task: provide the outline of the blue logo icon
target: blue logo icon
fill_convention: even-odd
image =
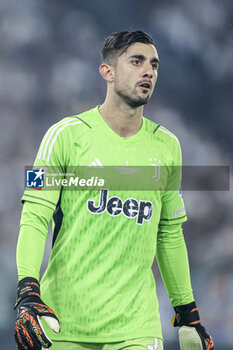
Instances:
[[[44,178],[45,170],[41,169],[36,169],[38,170],[27,170],[27,184],[26,182],[27,187],[36,188],[40,188],[44,187]]]
[[[182,195],[182,191],[181,186],[178,192],[181,198],[183,199]]]

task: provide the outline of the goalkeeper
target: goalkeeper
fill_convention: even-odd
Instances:
[[[156,256],[162,277],[175,312],[172,325],[179,328],[180,350],[214,350],[213,341],[201,324],[191,285],[187,252],[182,230],[182,225],[187,219],[183,200],[178,188],[168,191],[99,188],[85,191],[63,190],[60,181],[55,190],[28,188],[27,187],[22,198],[23,206],[17,250],[18,287],[15,307],[17,312],[14,334],[18,350],[39,350],[50,347],[54,350],[163,350],[163,338],[155,282],[152,269],[153,260]],[[56,168],[59,174],[63,174],[72,166],[104,167],[116,165],[116,169],[125,169],[124,176],[131,176],[126,172],[140,166],[158,169],[162,165],[165,172],[164,177],[155,179],[165,181],[170,189],[180,177],[181,157],[180,144],[175,135],[165,128],[143,116],[143,108],[152,95],[158,77],[159,57],[152,38],[146,33],[139,31],[114,33],[106,39],[102,52],[102,63],[99,69],[101,75],[107,83],[107,94],[103,104],[81,114],[63,119],[49,128],[41,143],[34,165],[39,168]],[[40,282],[40,271],[49,224],[53,220],[53,247],[47,268]]]

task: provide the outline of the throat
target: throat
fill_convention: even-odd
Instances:
[[[132,136],[137,133],[140,129],[142,125],[142,111],[138,111],[138,113],[127,113],[119,108],[105,108],[107,107],[103,105],[99,107],[99,111],[101,116],[104,120],[107,125],[117,134],[121,137],[128,137]]]
[[[107,118],[105,121],[112,130],[121,137],[129,137],[135,135],[140,129],[142,125],[142,118],[141,118],[138,120],[122,120],[121,118],[117,119]]]
[[[128,137],[132,136],[138,132],[141,126],[138,128],[133,129],[126,127],[119,126],[119,127],[114,130],[115,129],[113,129],[119,136],[124,137]]]

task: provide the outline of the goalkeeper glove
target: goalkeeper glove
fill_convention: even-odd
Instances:
[[[40,318],[43,318],[54,332],[58,333],[60,332],[58,320],[53,310],[43,303],[40,297],[40,286],[38,281],[35,278],[27,277],[18,282],[16,303],[14,309],[18,306],[16,324],[15,322],[14,334],[17,347],[20,350],[40,350],[43,348],[48,348],[52,345],[52,341],[47,336],[40,322]]]
[[[180,346],[181,350],[214,350],[214,344],[211,336],[206,332],[205,328],[201,325],[198,310],[195,301],[189,304],[174,307],[175,314],[172,319],[173,326],[175,327],[179,326],[179,338]]]

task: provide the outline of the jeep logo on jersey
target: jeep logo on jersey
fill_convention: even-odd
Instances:
[[[105,189],[100,191],[100,194],[98,206],[95,206],[95,200],[87,200],[87,210],[93,214],[101,214],[107,210],[108,215],[113,216],[118,216],[121,214],[128,218],[136,218],[136,224],[142,225],[145,221],[149,221],[152,215],[153,211],[153,206],[152,202],[144,200],[137,201],[136,199],[132,198],[128,198],[123,202],[120,197],[115,196],[108,198],[108,194],[109,190]]]

